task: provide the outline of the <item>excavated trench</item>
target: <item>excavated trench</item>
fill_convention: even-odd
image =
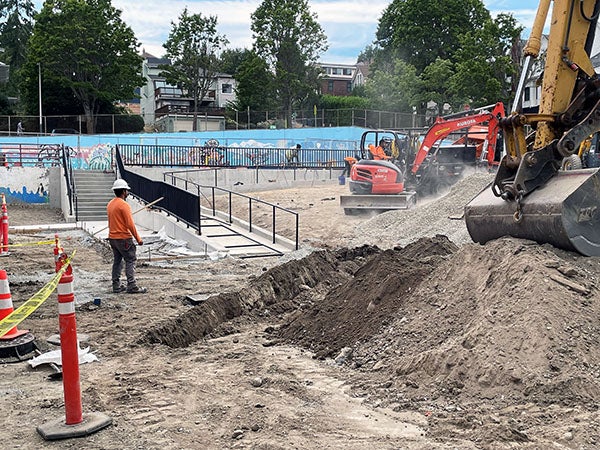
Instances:
[[[381,376],[389,388],[371,394],[385,405],[430,401],[478,403],[483,399],[494,399],[502,407],[516,401],[528,401],[538,404],[577,404],[593,408],[600,393],[600,328],[594,318],[600,316],[600,304],[593,274],[587,273],[588,260],[529,242],[510,238],[493,241],[486,245],[468,244],[459,248],[445,237],[422,238],[404,247],[385,250],[367,246],[350,249],[316,251],[303,259],[290,261],[270,269],[251,281],[242,291],[217,295],[177,317],[158,324],[139,339],[144,343],[159,343],[174,347],[184,347],[212,333],[219,327],[235,318],[269,317],[269,322],[278,321],[279,325],[271,331],[274,342],[297,345],[311,350],[317,358],[334,358],[345,351],[344,363],[358,370]]]
[[[381,253],[377,247],[363,246],[358,248],[333,251],[327,250],[317,251],[299,260],[293,260],[272,268],[248,283],[248,286],[239,292],[223,293],[213,296],[178,317],[163,322],[144,333],[140,339],[140,343],[158,343],[173,347],[185,347],[210,333],[223,323],[240,316],[268,308],[271,312],[286,313],[297,307],[295,299],[305,292],[319,285],[333,283],[349,278],[355,269],[364,263],[365,258]]]

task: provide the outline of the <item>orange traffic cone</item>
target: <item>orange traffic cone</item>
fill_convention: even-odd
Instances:
[[[13,312],[13,305],[6,272],[5,270],[0,270],[0,320],[2,320]],[[6,340],[13,339],[26,334],[30,331],[26,330],[18,330],[16,326],[15,326],[6,334],[0,338],[0,340]]]

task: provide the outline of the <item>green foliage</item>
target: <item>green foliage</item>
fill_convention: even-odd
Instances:
[[[414,66],[420,72],[437,58],[451,59],[460,44],[460,35],[477,29],[490,19],[490,14],[481,0],[393,0],[381,17],[377,32],[377,43],[384,49],[393,50],[395,54]]]
[[[455,109],[466,103],[477,105],[490,104],[499,101],[507,101],[511,92],[510,80],[514,79],[518,63],[514,50],[522,30],[510,14],[500,14],[493,20],[481,0],[393,0],[381,17],[377,32],[377,42],[383,49],[375,54],[375,62],[372,66],[372,79],[380,78],[385,79],[379,72],[390,74],[394,71],[390,63],[395,55],[415,67],[420,84],[417,103],[422,109],[428,101],[434,101],[439,105],[449,102]]]
[[[132,133],[139,132],[143,131],[144,127],[144,121],[143,117],[139,115],[127,114],[123,114],[115,117],[115,133]]]
[[[272,92],[279,105],[285,112],[287,124],[291,123],[291,115],[293,108],[311,104],[315,101],[319,83],[319,70],[316,65],[319,55],[327,49],[326,37],[315,16],[310,11],[306,0],[264,0],[251,16],[252,20],[251,28],[253,32],[254,44],[253,48],[257,55],[262,58],[273,75]]]
[[[420,97],[419,94],[422,89],[422,83],[417,74],[415,67],[400,59],[394,59],[391,71],[378,70],[371,74],[365,86],[365,91],[371,103],[371,107],[379,110],[402,111],[411,111],[413,106],[418,105]]]
[[[369,108],[369,100],[363,97],[355,96],[335,96],[326,94],[321,97],[319,105],[320,109],[362,109]]]
[[[375,58],[377,53],[381,51],[381,49],[377,48],[376,47],[372,45],[368,45],[361,52],[358,56],[357,59],[357,63],[368,63],[366,64],[373,62]]]
[[[235,49],[226,49],[221,53],[220,60],[220,71],[227,74],[231,75],[235,75],[237,71],[241,64],[253,55],[251,50],[245,49],[237,48]]]
[[[228,44],[227,38],[217,32],[217,20],[215,16],[204,17],[200,14],[189,15],[186,7],[176,23],[172,22],[172,27],[167,40],[163,45],[166,50],[166,57],[171,60],[171,65],[163,67],[164,71],[162,73],[168,83],[179,87],[194,100],[194,116],[193,129],[196,130],[197,124],[196,116],[198,111],[198,107],[207,95],[219,70],[219,53],[224,46]]]
[[[37,114],[38,63],[41,64],[43,85],[43,112],[55,111],[62,113],[62,101],[67,105],[77,103],[85,115],[88,134],[95,131],[94,115],[99,113],[102,107],[117,101],[126,101],[134,96],[134,89],[145,82],[139,73],[142,61],[137,52],[138,43],[132,31],[121,19],[121,12],[112,6],[110,0],[47,0],[36,20],[28,49],[27,60],[22,69],[22,90],[29,113]]]
[[[12,108],[6,95],[2,93],[0,93],[0,115],[13,115],[14,113],[13,109]]]
[[[268,67],[266,62],[252,51],[248,58],[241,63],[236,72],[236,103],[229,106],[236,111],[244,111],[248,108],[254,111],[264,111],[276,108],[274,99],[273,76]]]
[[[33,18],[36,12],[32,0],[0,0],[0,18],[2,21],[0,24],[0,46],[3,50],[0,56],[0,60],[4,63],[10,66],[9,81],[6,90],[9,95],[18,95],[18,88],[19,82],[18,71],[25,61],[26,55],[26,46],[33,29]]]
[[[452,103],[449,81],[454,72],[454,64],[448,60],[438,58],[425,68],[421,75],[422,85],[423,89],[420,95],[421,103],[426,103],[431,100],[440,105],[446,102]]]

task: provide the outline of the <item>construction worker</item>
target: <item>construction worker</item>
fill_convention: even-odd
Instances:
[[[301,148],[301,144],[296,144],[296,146],[290,149],[286,150],[285,155],[287,163],[291,165],[295,163],[295,165],[299,165],[299,152]]]
[[[380,140],[379,145],[375,147],[373,144],[369,144],[368,148],[374,160],[388,160],[392,158],[386,154],[384,149],[385,143],[384,139]]]
[[[107,206],[107,210],[109,230],[109,242],[112,249],[114,258],[112,268],[112,286],[113,292],[118,293],[125,291],[128,293],[144,293],[148,290],[137,285],[135,277],[136,247],[134,240],[137,241],[138,245],[143,245],[143,242],[137,231],[133,218],[130,205],[125,201],[128,195],[130,188],[126,181],[122,179],[117,179],[114,183],[112,189],[116,197],[110,201]],[[120,283],[120,278],[123,266],[123,259],[125,262],[125,273],[127,281],[126,285]]]

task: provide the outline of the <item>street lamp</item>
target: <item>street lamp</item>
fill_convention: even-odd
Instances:
[[[41,63],[37,62],[38,68],[38,87],[39,109],[39,131],[41,135],[43,130],[42,123],[42,89],[41,68]]]

